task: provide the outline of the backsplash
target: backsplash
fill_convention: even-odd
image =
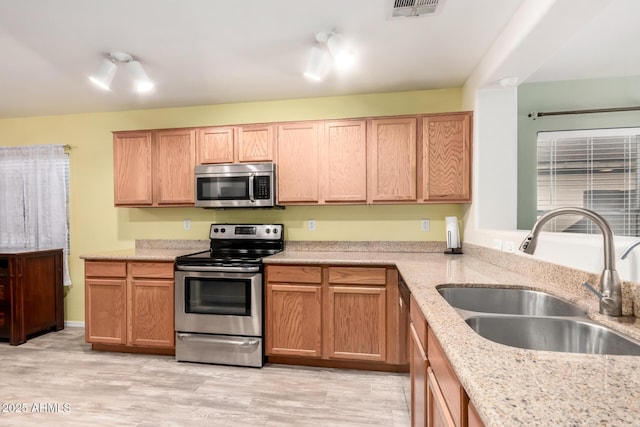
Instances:
[[[463,243],[463,251],[487,262],[517,273],[529,276],[538,281],[557,284],[561,288],[566,289],[573,293],[595,300],[595,297],[581,285],[586,281],[597,286],[599,274],[587,272],[560,265],[542,261],[526,255],[513,254],[467,243]],[[640,284],[635,282],[623,281],[623,315],[640,318]]]

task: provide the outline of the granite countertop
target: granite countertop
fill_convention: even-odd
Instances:
[[[485,339],[473,332],[458,314],[437,292],[436,286],[446,284],[475,284],[520,286],[545,291],[577,303],[589,312],[589,317],[640,340],[640,320],[627,316],[617,319],[600,315],[597,311],[597,300],[585,294],[580,294],[547,281],[537,281],[530,277],[498,267],[472,255],[445,255],[440,253],[362,252],[285,251],[264,259],[268,264],[320,264],[395,265],[409,287],[462,384],[476,407],[486,426],[635,426],[640,422],[640,357],[578,354],[528,350],[505,346]]]
[[[175,261],[175,258],[179,256],[195,252],[198,250],[163,248],[132,248],[130,249],[126,249],[110,251],[84,254],[80,255],[80,258],[86,260],[108,260],[139,261]]]

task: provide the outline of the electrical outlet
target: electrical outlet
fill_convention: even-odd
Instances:
[[[500,251],[504,250],[503,249],[503,241],[500,239],[493,239],[494,250],[495,249],[496,249]]]
[[[189,231],[191,227],[191,223],[189,219],[185,219],[183,223],[184,229],[185,230]]]
[[[312,219],[308,220],[307,221],[307,225],[308,231],[315,231],[316,229],[316,221]]]
[[[511,241],[504,241],[503,247],[503,251],[507,252],[512,253],[515,251],[515,242]]]
[[[430,230],[430,222],[428,219],[425,219],[421,220],[421,230],[424,232],[426,232]]]

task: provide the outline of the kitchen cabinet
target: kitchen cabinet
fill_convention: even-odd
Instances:
[[[196,129],[197,136],[196,141],[196,164],[211,164],[257,162],[269,162],[275,159],[275,125],[247,125],[245,126],[226,126],[199,128]]]
[[[267,273],[266,298],[266,353],[276,355],[286,355],[316,357],[322,357],[322,308],[321,267],[300,267],[294,266],[288,267],[270,266]]]
[[[400,341],[398,331],[405,325],[401,321],[398,306],[398,293],[397,270],[390,267],[382,267],[295,265],[266,265],[266,353],[271,360],[301,363],[322,366],[343,366],[339,362],[359,362],[350,367],[375,366],[389,370],[402,370],[407,364],[405,351],[400,348],[407,344]],[[283,360],[278,356],[288,356]]]
[[[18,345],[26,342],[29,335],[45,331],[60,330],[64,329],[64,299],[62,250],[6,250],[0,249],[0,339],[8,340],[10,345]]]
[[[300,122],[300,123],[279,124],[277,132],[277,182],[278,190],[277,197],[280,204],[317,204],[319,200],[319,148],[322,135],[322,125],[318,122]]]
[[[439,387],[433,371],[430,367],[427,370],[427,421],[426,425],[429,427],[461,427],[453,419],[448,409],[444,396]]]
[[[414,298],[411,296],[410,309],[410,316],[411,320],[409,329],[410,353],[410,373],[411,395],[411,425],[415,427],[422,427],[427,425],[427,371],[428,367],[427,346],[427,324]]]
[[[328,297],[326,303],[327,332],[326,337],[326,356],[330,358],[343,359],[377,361],[382,362],[386,361],[386,270],[382,267],[337,267],[328,267]]]
[[[368,141],[368,203],[389,202],[415,202],[417,198],[416,188],[417,180],[416,164],[417,118],[413,117],[375,119],[369,120]]]
[[[144,262],[99,260],[85,261],[85,338],[96,350],[133,351],[163,354],[172,354],[175,345],[174,312],[174,268],[172,262]]]
[[[326,204],[347,203],[366,203],[367,197],[367,155],[366,124],[365,120],[324,121],[324,133],[323,142],[320,147],[321,189],[321,202]]]
[[[471,113],[456,113],[422,117],[422,142],[421,146],[422,156],[421,160],[422,180],[422,197],[425,201],[438,202],[453,202],[470,201],[471,147]]]
[[[484,424],[481,419],[475,407],[471,401],[469,401],[468,408],[468,422],[467,427],[484,427]]]
[[[194,202],[195,130],[184,129],[147,132],[114,132],[114,201],[116,206],[193,206]]]
[[[153,205],[152,152],[152,132],[116,132],[113,137],[114,153],[114,201],[116,206],[135,205]]]

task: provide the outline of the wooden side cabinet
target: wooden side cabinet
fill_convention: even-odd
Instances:
[[[85,339],[97,350],[132,351],[140,350],[148,353],[171,354],[175,346],[174,309],[174,295],[173,262],[97,261],[85,261]]]
[[[317,122],[303,122],[278,125],[277,142],[278,147],[277,160],[277,168],[278,202],[285,204],[317,204],[319,200],[319,149],[321,138],[321,124]]]
[[[140,206],[153,204],[152,146],[152,132],[116,132],[113,137],[114,153],[114,202],[116,206],[122,206],[133,205]]]
[[[29,335],[45,331],[60,330],[64,328],[64,298],[63,281],[62,250],[37,250],[6,253],[0,251],[0,339],[8,340],[10,345],[18,345],[27,341]]]

